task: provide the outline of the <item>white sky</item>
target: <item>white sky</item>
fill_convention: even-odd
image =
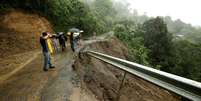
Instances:
[[[187,23],[189,23],[195,26],[201,26],[201,0],[126,0],[131,4],[130,6],[138,11],[139,14],[143,14],[145,11],[148,16],[171,16],[173,20],[178,19],[178,18]]]

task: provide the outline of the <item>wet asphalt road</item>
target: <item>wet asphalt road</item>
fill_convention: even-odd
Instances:
[[[8,79],[3,82],[5,83],[0,84],[0,101],[69,101],[69,97],[72,92],[72,90],[76,85],[72,83],[75,82],[76,77],[76,73],[72,70],[73,58],[74,53],[69,49],[66,52],[57,54],[54,57],[55,63],[55,67],[57,68],[52,69],[47,72],[42,71],[43,63],[43,58],[41,53],[37,58],[27,65],[21,70],[15,74],[13,75]]]
[[[54,56],[54,64],[56,68],[52,69],[51,69],[47,72],[43,72],[43,55],[39,53],[39,56],[24,67],[19,71],[10,77],[2,83],[0,81],[0,101],[70,101],[70,97],[73,93],[73,89],[78,88],[80,87],[80,83],[79,78],[76,74],[72,69],[72,65],[74,61],[75,55],[75,54],[77,54],[72,52],[69,46],[68,45],[68,49],[64,52],[61,52],[55,55]],[[78,47],[77,52],[81,50],[85,46],[89,44],[103,40],[105,36],[102,36],[98,38],[82,41],[82,45]]]

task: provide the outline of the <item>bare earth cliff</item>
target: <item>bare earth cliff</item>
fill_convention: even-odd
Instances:
[[[53,32],[52,27],[48,20],[36,13],[28,13],[24,11],[20,10],[13,10],[15,9],[3,12],[0,13],[0,62],[0,78],[3,75],[7,74],[11,71],[17,69],[29,60],[35,55],[37,50],[40,49],[39,38],[41,32],[46,31]]]
[[[83,88],[90,90],[96,97],[98,100],[103,101],[116,101],[117,95],[118,90],[122,79],[123,77],[123,71],[120,70],[108,64],[102,62],[94,58],[83,55],[81,59],[78,59],[75,63],[75,69],[79,75],[82,80],[83,84]],[[120,100],[118,101],[179,101],[179,97],[165,90],[139,78],[130,74],[128,74],[125,81],[122,89],[120,92]],[[94,50],[100,52],[113,56],[118,57],[124,59],[126,59],[128,55],[128,51],[126,47],[117,39],[113,38],[108,41],[98,42],[89,45],[88,49]]]
[[[21,53],[34,50],[35,49],[39,48],[39,40],[38,38],[41,32],[43,31],[47,31],[52,32],[52,28],[50,23],[43,17],[40,16],[40,15],[32,13],[28,13],[20,10],[9,10],[11,11],[4,12],[0,17],[0,57],[4,57],[10,55]]]

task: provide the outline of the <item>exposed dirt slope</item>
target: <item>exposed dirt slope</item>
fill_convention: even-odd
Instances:
[[[84,83],[83,85],[86,85],[88,89],[92,91],[100,101],[116,101],[116,98],[119,86],[123,76],[123,72],[122,71],[111,66],[96,59],[83,55],[82,58],[75,61],[75,69],[82,79]],[[154,85],[135,76],[128,74],[124,83],[124,86],[121,91],[120,101],[179,101],[179,97],[173,94],[169,93],[169,92],[158,87]],[[117,57],[124,59],[128,56],[128,50],[118,39],[114,38],[109,41],[105,42],[97,42],[90,45],[89,44],[89,49],[91,49],[97,51]]]
[[[38,38],[41,32],[43,31],[47,31],[52,32],[52,27],[48,21],[43,17],[42,17],[37,14],[31,13],[27,13],[23,11],[19,10],[11,10],[7,12],[1,13],[0,20],[0,57],[4,57],[10,55],[17,54],[15,53],[20,53],[32,50],[39,48],[39,42]]]

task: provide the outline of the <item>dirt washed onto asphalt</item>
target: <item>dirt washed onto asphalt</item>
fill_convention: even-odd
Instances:
[[[50,69],[47,73],[42,70],[43,63],[43,59],[42,54],[39,54],[34,60],[30,62],[17,72],[12,74],[9,78],[2,80],[4,81],[0,83],[0,101],[98,101],[92,93],[88,90],[84,90],[83,86],[81,86],[79,77],[78,77],[76,72],[72,70],[72,66],[74,62],[74,58],[78,55],[77,54],[72,52],[68,47],[67,51],[65,52],[56,54],[53,58],[54,59],[54,63],[56,67],[55,69]],[[33,57],[34,52],[31,56]],[[28,54],[23,54],[26,55]],[[9,71],[8,74],[10,73]]]
[[[80,59],[77,59],[75,63],[75,69],[80,77],[83,83],[86,87],[86,89],[90,90],[95,95],[98,100],[105,101],[116,101],[119,88],[121,81],[123,77],[123,71],[120,70],[110,65],[96,59],[83,54]],[[167,91],[150,83],[135,76],[128,74],[127,75],[124,84],[123,88],[121,89],[120,94],[119,101],[180,101],[180,98],[174,94]],[[126,59],[128,55],[128,50],[118,39],[114,38],[109,41],[97,42],[92,44],[88,46],[88,49],[94,50],[100,52],[117,57],[124,59]]]
[[[4,58],[0,58],[0,83],[7,79],[8,78],[12,75],[14,74],[25,67],[25,65],[29,64],[31,62],[38,56],[40,52],[38,51],[31,51],[29,52],[23,53],[10,56]]]

